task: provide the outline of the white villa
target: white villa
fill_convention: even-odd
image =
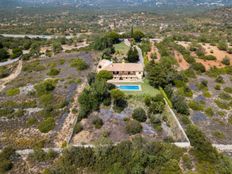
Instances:
[[[97,72],[99,72],[102,70],[106,70],[112,72],[113,76],[113,79],[108,82],[114,83],[112,82],[141,82],[144,74],[144,68],[143,64],[139,63],[112,63],[111,61],[103,59],[103,60],[100,61],[97,68]]]

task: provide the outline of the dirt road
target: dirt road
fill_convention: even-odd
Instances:
[[[21,73],[22,67],[22,60],[19,60],[18,66],[16,68],[13,72],[12,74],[5,78],[1,79],[0,80],[0,92],[5,88],[7,83],[11,82],[13,80]]]

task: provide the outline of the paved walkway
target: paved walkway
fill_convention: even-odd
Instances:
[[[137,63],[140,63],[144,65],[144,59],[141,48],[139,46],[135,45],[134,47],[137,49],[139,56],[139,62]],[[124,39],[125,46],[126,45],[129,47],[131,47],[131,44],[129,40],[128,39]]]
[[[47,40],[55,38],[64,37],[67,39],[76,38],[74,37],[79,37],[82,35],[80,34],[85,34],[89,35],[92,33],[78,33],[75,35],[70,36],[60,35],[41,35],[25,34],[0,34],[1,36],[15,38],[23,38],[27,37],[33,39],[37,38],[44,39],[49,39]]]
[[[20,58],[21,57],[15,59],[11,59],[9,60],[4,62],[0,62],[0,67],[3,66],[5,66],[13,63],[18,61]]]
[[[225,152],[232,152],[232,145],[224,145],[218,144],[214,144],[212,145],[220,151]],[[34,150],[32,149],[26,149],[22,150],[16,150],[16,153],[20,155],[28,155],[34,152]],[[86,145],[80,144],[73,144],[69,146],[72,147],[76,147],[91,148],[95,148],[96,146],[92,144],[84,144]],[[62,148],[43,148],[44,151],[47,152],[50,150],[52,150],[58,153],[62,153],[64,149]],[[184,148],[188,148],[190,147],[188,143],[187,142],[185,143],[172,143],[179,147]],[[118,145],[116,144],[118,143],[114,144],[114,145]],[[105,146],[107,146],[106,144]],[[1,153],[1,149],[0,151]],[[104,145],[103,146],[104,148]]]
[[[128,39],[124,39],[125,46],[126,45],[129,47],[131,47],[131,44],[129,40]]]
[[[137,62],[144,65],[144,59],[143,54],[141,48],[138,48],[140,47],[136,45],[135,48],[137,49],[139,57],[139,62]]]

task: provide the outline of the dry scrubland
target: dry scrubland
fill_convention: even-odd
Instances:
[[[230,59],[230,63],[232,64],[232,54],[227,53],[226,51],[220,50],[219,49],[217,46],[213,46],[207,43],[198,43],[203,47],[206,56],[207,55],[212,55],[216,57],[216,60],[203,60],[199,58],[198,57],[193,51],[191,54],[191,55],[195,57],[196,61],[203,64],[205,66],[206,70],[208,70],[213,67],[222,68],[226,66],[222,64],[223,59],[226,57]],[[177,43],[181,45],[184,47],[189,50],[191,42],[187,42],[182,41],[180,42]]]
[[[25,148],[31,148],[37,145],[42,146],[48,146],[52,145],[57,133],[61,128],[63,123],[76,88],[79,85],[85,80],[87,75],[92,69],[96,54],[94,53],[89,53],[81,52],[83,53],[61,54],[57,55],[51,58],[47,58],[36,60],[36,59],[25,62],[23,62],[23,66],[21,74],[15,79],[6,85],[6,87],[0,94],[0,130],[1,134],[0,143],[1,147],[8,145],[12,145],[16,148],[20,149]],[[75,64],[75,60],[79,60],[82,59],[87,63],[88,69],[81,71],[79,69]]]

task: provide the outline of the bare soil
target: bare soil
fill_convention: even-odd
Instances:
[[[178,64],[179,64],[179,70],[187,70],[189,67],[189,65],[183,57],[184,56],[175,50],[174,53],[174,55]]]

